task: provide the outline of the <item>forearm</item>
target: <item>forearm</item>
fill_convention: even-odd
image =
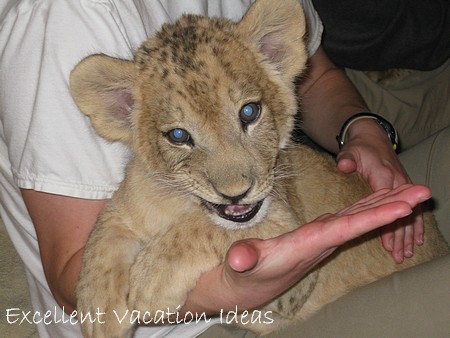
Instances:
[[[29,213],[36,229],[43,268],[49,287],[58,304],[68,313],[72,312],[76,307],[76,286],[81,265],[82,257],[86,242],[100,212],[107,200],[88,200],[23,189],[22,194]]]
[[[337,154],[337,168],[343,173],[359,172],[367,181],[374,192],[384,188],[392,189],[401,186],[410,181],[396,155],[390,139],[385,130],[373,119],[361,119],[351,124],[347,131],[344,147],[340,150],[336,138],[344,122],[351,116],[360,112],[368,111],[367,107],[357,90],[343,72],[335,67],[321,48],[311,58],[311,66],[309,76],[299,87],[299,95],[303,102],[303,126],[305,133],[317,143],[326,149]],[[382,229],[382,243],[386,250],[391,251],[396,262],[401,263],[405,257],[411,257],[413,253],[413,243],[423,244],[423,219],[419,210],[417,216],[411,218],[410,221],[396,222]]]
[[[50,279],[49,280],[50,287],[57,302],[62,308],[63,306],[66,313],[70,313],[76,309],[76,286],[80,270],[83,251],[83,249],[80,249],[68,260],[60,274]]]
[[[368,111],[367,106],[355,87],[347,77],[343,71],[336,67],[328,58],[321,48],[312,57],[308,75],[306,79],[302,81],[298,88],[299,95],[301,99],[302,125],[305,133],[317,143],[326,149],[334,153],[338,152],[338,145],[335,138],[346,119],[359,112]]]

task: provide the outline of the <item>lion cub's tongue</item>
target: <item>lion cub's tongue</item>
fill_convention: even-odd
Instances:
[[[245,214],[250,211],[254,207],[253,205],[245,204],[242,205],[238,204],[229,204],[231,205],[226,205],[225,209],[224,207],[224,212],[226,215],[233,216],[237,216]]]

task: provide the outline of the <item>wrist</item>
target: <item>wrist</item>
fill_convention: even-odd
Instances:
[[[368,135],[377,135],[377,137],[392,144],[394,151],[396,151],[398,146],[398,135],[395,129],[389,121],[378,115],[367,112],[356,114],[347,119],[342,126],[340,132],[336,137],[340,150],[346,142],[356,137],[364,137]]]
[[[386,132],[382,128],[376,121],[369,119],[364,119],[357,121],[350,126],[346,135],[345,139],[345,143],[349,142],[356,138],[368,138],[368,136],[372,136],[385,141],[390,142],[386,136]]]

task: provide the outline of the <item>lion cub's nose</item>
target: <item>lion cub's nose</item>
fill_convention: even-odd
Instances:
[[[221,204],[242,204],[242,200],[248,197],[256,183],[256,179],[251,174],[251,170],[247,168],[245,171],[237,171],[227,167],[222,167],[212,175],[213,174],[208,175],[210,185],[216,194],[225,200]]]
[[[239,202],[247,196],[251,188],[250,186],[246,191],[238,195],[232,196],[227,195],[222,193],[220,193],[222,197],[230,201],[232,205],[233,204],[240,204]]]

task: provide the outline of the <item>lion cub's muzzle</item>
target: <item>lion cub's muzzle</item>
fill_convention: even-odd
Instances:
[[[214,204],[208,201],[204,201],[204,205],[210,210],[214,212],[222,218],[232,222],[243,223],[247,222],[253,219],[258,213],[262,205],[264,200],[262,200],[254,204]]]
[[[260,223],[264,218],[271,203],[270,195],[272,191],[273,187],[272,175],[266,176],[269,170],[262,171],[261,167],[255,169],[249,165],[243,169],[236,170],[220,167],[216,175],[206,175],[209,179],[209,192],[200,197],[202,205],[210,218],[217,225],[225,228],[234,230],[250,228]],[[243,161],[239,161],[234,167],[242,166]]]

